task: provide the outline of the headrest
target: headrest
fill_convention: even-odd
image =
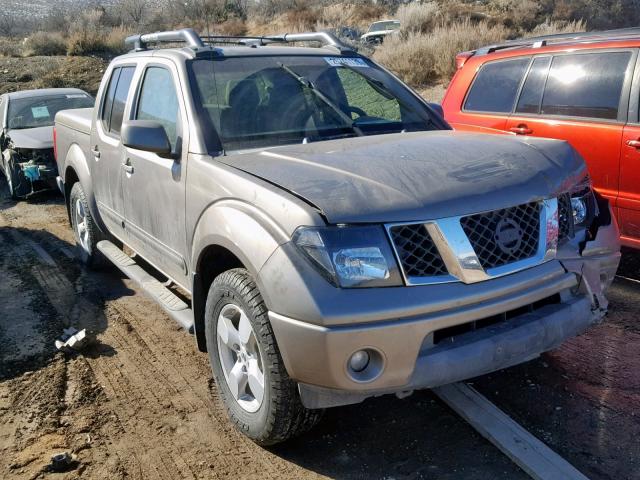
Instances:
[[[248,80],[242,80],[235,85],[229,94],[228,103],[230,107],[245,105],[250,105],[254,106],[259,104],[260,100],[259,92],[255,82]]]

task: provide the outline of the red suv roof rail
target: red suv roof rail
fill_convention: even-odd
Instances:
[[[524,47],[539,48],[549,44],[562,43],[568,43],[572,42],[605,40],[609,41],[614,40],[622,40],[635,37],[640,37],[640,28],[635,27],[628,28],[600,31],[565,33],[511,40],[498,44],[488,45],[480,48],[475,51],[475,55],[485,55],[503,49],[509,48]]]
[[[467,60],[473,56],[475,52],[473,51],[464,51],[466,52],[461,52],[456,55],[455,60],[456,65],[456,69],[460,69],[463,67]]]

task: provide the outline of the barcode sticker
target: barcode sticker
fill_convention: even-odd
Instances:
[[[362,67],[366,68],[370,66],[361,58],[356,58],[334,57],[324,57],[325,61],[330,65],[336,67],[342,66],[355,67]]]

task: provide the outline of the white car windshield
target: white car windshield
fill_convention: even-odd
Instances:
[[[8,106],[7,125],[9,129],[24,129],[48,126],[53,126],[56,113],[59,111],[68,109],[93,107],[95,102],[93,98],[83,93],[59,94],[10,99]]]
[[[395,30],[400,28],[400,23],[397,21],[383,21],[379,22],[376,22],[370,25],[368,32],[377,32],[389,30]]]

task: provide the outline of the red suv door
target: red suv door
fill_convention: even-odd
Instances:
[[[455,101],[448,101],[446,95],[442,106],[445,107],[447,120],[456,126],[458,124],[467,124],[503,130],[507,119],[513,110],[523,78],[527,71],[531,60],[530,56],[487,62],[480,67],[464,100],[451,108],[446,108],[447,104]],[[451,87],[456,83],[452,81]]]
[[[506,122],[506,130],[519,134],[568,140],[586,160],[595,187],[615,205],[620,185],[620,153],[624,126],[626,121],[629,91],[637,51],[630,49],[613,51],[605,50],[541,55],[534,58],[516,104],[514,112]]]

